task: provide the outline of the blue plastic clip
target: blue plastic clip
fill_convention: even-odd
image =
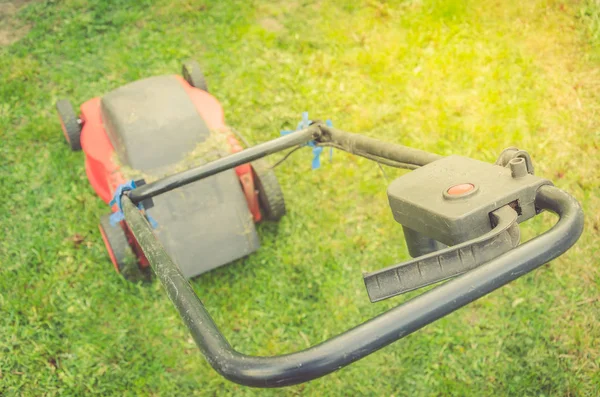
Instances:
[[[112,200],[108,203],[111,207],[116,204],[118,208],[118,210],[110,215],[110,224],[115,227],[120,221],[124,220],[124,215],[122,206],[121,197],[124,192],[132,190],[136,188],[135,180],[131,180],[127,182],[118,186],[114,194]],[[146,211],[145,214],[146,217],[153,229],[159,225]],[[139,210],[144,210],[143,204],[140,202],[137,206]]]
[[[320,168],[320,156],[323,151],[323,147],[317,145],[317,144],[314,140],[308,142],[305,146],[311,147],[312,149],[313,156],[311,165],[313,170]],[[295,131],[301,130],[309,127],[312,122],[308,116],[308,112],[303,112],[301,121],[299,122]],[[280,135],[286,135],[294,131],[290,130],[282,130]],[[326,122],[326,126],[332,127],[333,125],[329,118]],[[332,159],[333,153],[333,149],[331,146],[330,151],[330,162]]]

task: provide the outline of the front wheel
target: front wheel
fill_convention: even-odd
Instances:
[[[135,281],[142,280],[147,278],[144,269],[139,268],[139,261],[130,245],[126,234],[120,224],[113,226],[110,223],[110,214],[105,214],[100,220],[99,229],[107,251],[116,271],[129,281]]]

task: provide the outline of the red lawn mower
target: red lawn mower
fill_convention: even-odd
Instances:
[[[222,106],[209,92],[198,62],[188,61],[183,66],[183,77],[175,75],[151,77],[128,84],[100,97],[90,99],[81,105],[81,114],[77,116],[69,101],[63,99],[56,104],[65,137],[73,150],[83,150],[85,154],[85,168],[89,181],[96,192],[107,204],[111,201],[118,187],[127,181],[120,170],[122,165],[140,171],[146,175],[160,177],[174,165],[182,161],[191,149],[205,141],[213,133],[225,134],[229,153],[242,151],[242,145],[226,126]],[[156,223],[155,232],[167,251],[178,263],[186,277],[192,277],[250,254],[260,247],[254,223],[264,220],[277,221],[285,214],[284,198],[274,173],[263,160],[257,160],[154,199],[152,204],[145,203],[145,211]],[[116,270],[127,277],[136,278],[138,265],[143,269],[148,267],[148,261],[125,222],[118,222],[119,227],[111,226],[109,214],[101,218],[99,228],[108,252]],[[137,181],[137,187],[146,181]]]
[[[190,61],[183,66],[183,76],[160,76],[137,81],[82,104],[79,118],[66,100],[57,104],[65,136],[73,150],[84,149],[88,179],[100,197],[112,206],[113,214],[103,217],[99,227],[116,270],[152,268],[208,362],[228,380],[253,387],[281,387],[305,382],[338,370],[480,298],[568,251],[579,238],[583,229],[583,213],[578,202],[547,179],[536,176],[529,153],[512,147],[503,151],[494,164],[455,155],[448,157],[335,129],[326,123],[308,121],[306,116],[296,131],[246,149],[226,130],[221,106],[208,92],[198,65]],[[187,279],[251,253],[259,246],[254,222],[280,219],[285,213],[283,196],[272,170],[261,161],[263,156],[308,145],[317,156],[324,147],[336,148],[389,166],[411,170],[390,183],[387,193],[392,216],[402,227],[411,260],[363,274],[367,297],[374,302],[443,281],[439,285],[335,337],[298,352],[270,357],[250,356],[234,350],[221,333]],[[215,130],[225,134],[229,155],[178,170],[174,168],[196,144],[206,144]],[[521,245],[519,224],[546,210],[557,214],[559,219],[551,229]],[[141,171],[147,178],[127,181],[123,174],[125,166]]]

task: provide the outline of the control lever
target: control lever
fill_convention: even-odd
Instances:
[[[498,256],[516,247],[520,240],[520,230],[517,222],[518,214],[510,205],[506,205],[490,213],[490,218],[493,228],[487,233],[479,237],[414,259],[373,272],[365,273],[363,277],[370,300],[374,302],[378,301],[432,284],[461,274],[481,265]]]

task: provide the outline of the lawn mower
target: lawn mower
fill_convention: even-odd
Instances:
[[[502,152],[494,164],[456,155],[447,157],[337,129],[326,123],[304,121],[298,130],[243,150],[233,136],[226,136],[230,153],[181,170],[171,167],[183,159],[191,146],[207,141],[212,130],[226,131],[221,106],[208,92],[197,63],[185,63],[182,76],[159,76],[135,82],[82,104],[80,118],[63,100],[57,104],[65,135],[72,149],[84,148],[88,178],[99,196],[113,205],[112,224],[106,216],[99,226],[114,265],[120,272],[129,250],[137,268],[152,268],[208,362],[224,377],[239,384],[257,387],[280,387],[306,382],[340,369],[478,299],[568,251],[583,232],[583,212],[578,202],[569,194],[554,186],[550,180],[535,175],[532,159],[526,151],[511,147]],[[233,349],[223,336],[189,283],[187,279],[251,253],[259,247],[253,222],[279,219],[285,212],[282,193],[270,168],[260,160],[267,155],[305,145],[315,148],[331,147],[390,166],[412,170],[392,181],[387,191],[392,216],[401,224],[411,260],[363,274],[367,295],[372,303],[437,283],[433,288],[337,336],[302,351],[273,357],[248,356]],[[560,217],[550,230],[520,245],[519,224],[546,210]],[[127,166],[143,170],[147,178],[127,181],[121,172]]]

